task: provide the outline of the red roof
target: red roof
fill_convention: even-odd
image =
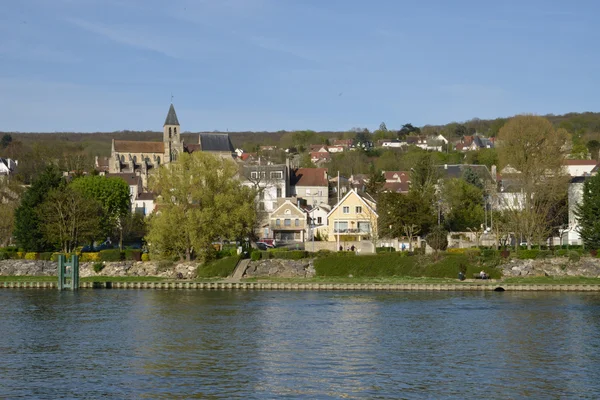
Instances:
[[[384,171],[384,176],[387,182],[388,181],[392,181],[409,182],[410,180],[410,173],[406,171]]]
[[[330,154],[327,152],[311,152],[310,155],[311,159],[328,160],[331,158]]]
[[[328,186],[327,172],[327,168],[300,168],[295,171],[296,182],[295,185],[298,186]]]
[[[599,163],[598,162],[594,160],[587,160],[571,159],[567,159],[565,160],[564,161],[564,165],[575,166],[595,166]]]
[[[401,193],[407,193],[409,190],[409,182],[386,182],[383,187],[384,191],[388,192]]]
[[[122,153],[164,153],[164,142],[155,142],[133,141],[114,140],[114,146],[115,152]]]
[[[333,141],[333,145],[336,146],[341,146],[348,147],[352,145],[353,141],[353,139],[337,139]]]

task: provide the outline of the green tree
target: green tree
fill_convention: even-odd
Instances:
[[[557,203],[561,201],[567,189],[568,177],[564,175],[563,164],[568,134],[562,129],[555,129],[551,123],[545,118],[531,115],[522,115],[510,119],[502,128],[499,133],[499,140],[501,144],[498,149],[501,165],[508,165],[520,172],[513,174],[510,178],[520,190],[520,200],[507,202],[503,205],[513,231],[526,240],[529,248],[534,240],[545,240],[555,227],[551,217]]]
[[[101,205],[104,215],[102,227],[102,236],[110,236],[114,233],[118,234],[120,247],[122,250],[123,242],[123,228],[125,220],[131,212],[131,203],[129,187],[127,183],[122,179],[116,177],[94,176],[86,176],[75,179],[69,186],[88,198],[95,200]],[[90,240],[95,239],[91,236]]]
[[[593,159],[597,161],[599,160],[600,142],[597,140],[593,139],[587,142],[587,148]]]
[[[482,178],[471,168],[466,168],[463,173],[462,179],[467,183],[474,186],[479,189],[482,190],[484,189],[484,183]]]
[[[600,175],[596,175],[589,178],[584,182],[583,189],[583,194],[582,201],[576,209],[576,214],[579,224],[579,232],[586,247],[593,249],[600,249]]]
[[[398,132],[398,136],[401,140],[407,136],[420,133],[420,128],[414,126],[410,123],[405,123]]]
[[[14,229],[14,215],[16,207],[18,206],[20,197],[23,191],[22,186],[18,184],[12,179],[5,177],[4,179],[0,179],[0,245],[5,246],[11,243]]]
[[[2,149],[6,149],[11,143],[13,140],[12,136],[9,134],[4,134],[1,140],[0,141],[0,146]]]
[[[369,170],[368,181],[366,184],[366,191],[376,200],[382,191],[386,181],[382,171],[378,170],[372,165]]]
[[[447,213],[445,218],[445,222],[450,231],[459,232],[464,232],[470,230],[477,230],[484,222],[484,212],[483,193],[482,189],[468,183],[462,179],[454,178],[444,182],[441,190],[441,194]]]
[[[30,188],[24,193],[20,204],[15,211],[15,221],[14,234],[16,241],[19,246],[27,251],[36,251],[53,250],[54,248],[52,243],[46,240],[40,228],[40,220],[37,210],[46,199],[50,191],[57,188],[64,183],[62,176],[58,169],[53,166],[49,166],[42,172],[32,184]]]
[[[486,165],[490,170],[493,165],[498,165],[498,156],[496,148],[485,148],[476,151],[472,151],[468,152],[465,156],[465,163],[467,164]]]
[[[442,251],[446,250],[447,246],[448,246],[448,242],[447,238],[448,232],[441,227],[436,225],[431,231],[426,238],[428,245],[436,251],[436,255],[440,250]]]
[[[158,212],[149,219],[147,241],[152,253],[164,256],[178,256],[190,260],[195,256],[205,260],[209,259],[213,251],[212,242],[222,239],[236,240],[244,238],[251,234],[256,216],[254,201],[256,195],[255,191],[242,185],[238,177],[238,167],[232,162],[204,152],[190,154],[182,154],[178,161],[167,166],[161,166],[151,178],[150,185],[153,191],[159,195],[157,203]]]
[[[85,238],[97,235],[100,229],[102,217],[102,208],[97,201],[86,197],[79,192],[68,187],[54,189],[49,192],[47,198],[37,211],[40,222],[40,229],[47,242],[56,244],[66,253],[72,252]]]
[[[439,177],[439,173],[432,156],[431,153],[423,153],[419,158],[411,170],[411,190],[415,191],[425,198],[431,198],[435,191],[435,186],[437,183]]]

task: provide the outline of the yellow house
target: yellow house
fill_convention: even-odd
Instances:
[[[354,189],[346,194],[332,209],[327,215],[328,227],[328,240],[337,242],[339,247],[339,242],[349,242],[373,239],[376,235],[377,231],[377,223],[376,202],[367,194],[360,194]]]

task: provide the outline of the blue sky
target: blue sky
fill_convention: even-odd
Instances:
[[[600,108],[597,42],[600,38],[600,2],[590,1],[374,0],[143,0],[24,0],[3,3],[0,21],[0,131],[72,131],[161,130],[172,95],[183,131],[239,130],[345,130],[356,126],[376,129],[382,120],[392,129],[408,122],[419,125],[530,113],[538,114],[595,111]]]

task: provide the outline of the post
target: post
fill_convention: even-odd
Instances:
[[[64,290],[65,272],[65,257],[63,254],[59,254],[58,257],[58,284],[57,286],[59,291],[60,291]]]
[[[78,256],[74,254],[71,257],[71,261],[67,263],[65,255],[61,254],[58,257],[58,284],[57,286],[60,291],[67,289],[78,290],[79,286],[79,267]]]

